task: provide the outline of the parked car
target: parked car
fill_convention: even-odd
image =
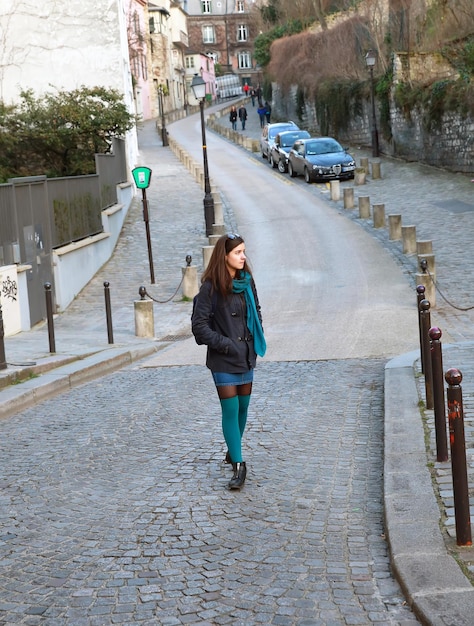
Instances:
[[[297,140],[290,151],[288,159],[288,171],[291,177],[295,177],[300,174],[304,176],[306,183],[335,179],[347,179],[354,178],[355,166],[355,159],[332,137],[322,137]]]
[[[294,130],[292,131],[287,131],[279,132],[276,136],[273,145],[271,149],[269,161],[273,168],[277,168],[282,173],[287,172],[288,160],[288,154],[297,139],[310,138],[310,133],[303,130]]]
[[[261,153],[263,158],[269,158],[270,154],[276,135],[280,132],[288,130],[299,130],[299,128],[292,120],[287,122],[273,123],[265,125],[262,131],[261,140],[260,138]]]

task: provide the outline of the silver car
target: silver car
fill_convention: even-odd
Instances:
[[[261,153],[263,158],[269,158],[271,151],[276,135],[280,132],[288,130],[299,130],[299,128],[293,121],[287,121],[289,122],[273,123],[265,125],[263,129],[262,134],[260,141]]]
[[[275,138],[271,151],[269,161],[273,168],[278,168],[280,173],[286,173],[288,170],[288,155],[296,140],[310,137],[310,133],[303,130],[295,130],[291,131],[286,131],[278,133]]]

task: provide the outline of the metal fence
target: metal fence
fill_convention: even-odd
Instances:
[[[53,249],[102,232],[101,211],[117,202],[116,190],[117,184],[128,181],[124,141],[116,139],[113,143],[113,155],[96,155],[96,174],[83,176],[48,179],[44,176],[37,176],[11,179],[8,183],[0,185],[0,265],[21,264],[32,266],[28,271],[28,294],[30,305],[30,319],[32,325],[45,318],[43,288],[44,282],[51,282],[54,288],[51,261]]]

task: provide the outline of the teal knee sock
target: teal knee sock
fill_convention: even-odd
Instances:
[[[238,418],[241,437],[243,436],[245,430],[247,419],[248,409],[250,401],[250,394],[248,395],[244,395],[238,396],[239,402],[239,416]]]
[[[224,436],[231,458],[234,463],[242,462],[241,443],[241,438],[239,426],[239,399],[236,395],[235,397],[220,400],[222,412],[222,428]]]

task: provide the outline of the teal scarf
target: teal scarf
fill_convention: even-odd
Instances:
[[[254,345],[256,354],[261,357],[265,356],[266,348],[266,343],[262,327],[258,315],[253,291],[251,285],[251,277],[249,273],[245,272],[241,272],[243,278],[239,279],[233,279],[233,293],[244,293],[246,303],[247,315],[247,326],[254,339]]]

